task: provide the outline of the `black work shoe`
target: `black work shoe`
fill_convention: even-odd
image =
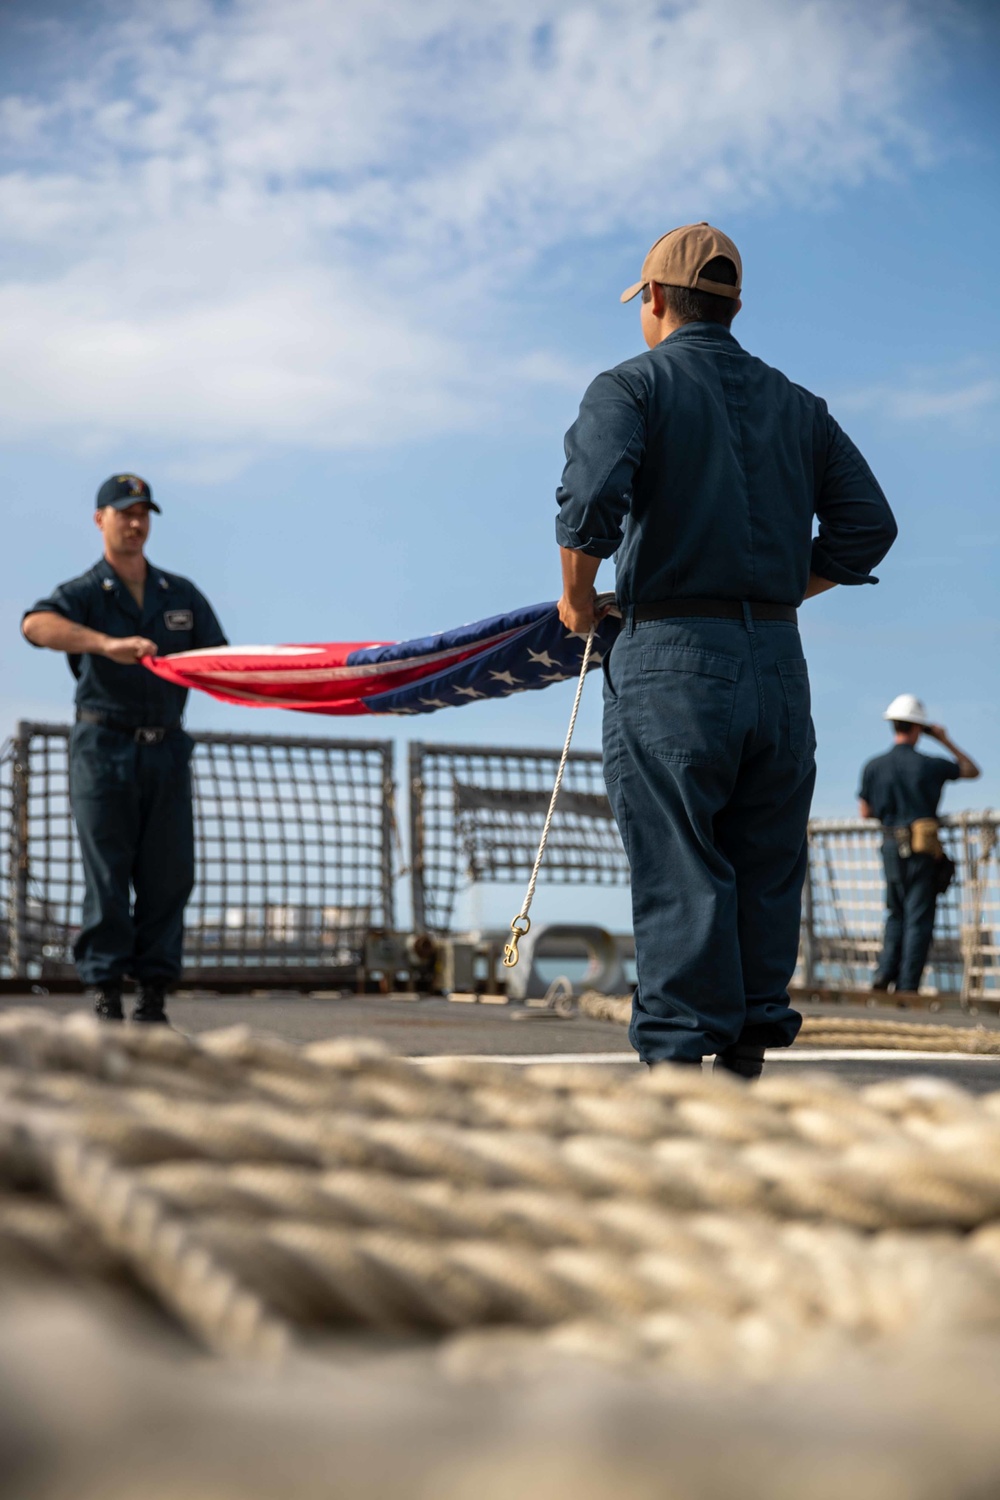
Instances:
[[[871,984],[871,992],[888,992],[890,981],[882,978],[875,978]]]
[[[110,1021],[120,1021],[124,1019],[123,1012],[121,990],[112,986],[104,987],[89,987],[86,992],[87,997],[91,1004],[95,1015],[101,1020]]]
[[[166,989],[162,986],[151,984],[140,984],[137,1001],[130,1020],[143,1024],[169,1024],[165,1009]]]
[[[757,1079],[763,1071],[765,1046],[742,1043],[737,1043],[716,1055],[713,1066],[713,1071],[724,1071],[749,1080]]]

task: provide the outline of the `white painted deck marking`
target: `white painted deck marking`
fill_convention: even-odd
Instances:
[[[848,1049],[802,1048],[801,1050],[779,1049],[766,1054],[766,1063],[809,1064],[819,1062],[848,1062],[867,1061],[890,1062],[1000,1062],[998,1055],[957,1052],[915,1051],[892,1049]],[[606,1053],[551,1053],[514,1055],[498,1054],[446,1054],[412,1056],[408,1059],[415,1064],[428,1064],[446,1059],[479,1062],[495,1062],[523,1066],[549,1063],[564,1064],[575,1063],[593,1065],[639,1065],[639,1059],[631,1052]]]
[[[624,1052],[612,1053],[550,1053],[515,1055],[493,1054],[447,1054],[412,1056],[407,1059],[416,1064],[439,1062],[445,1059],[475,1062],[497,1062],[509,1064],[530,1065],[543,1063],[632,1064],[638,1065],[639,1060],[634,1052]]]

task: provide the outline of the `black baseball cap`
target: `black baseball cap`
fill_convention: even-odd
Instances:
[[[118,510],[123,510],[136,503],[146,501],[151,511],[161,515],[160,507],[153,502],[151,490],[147,482],[135,474],[126,473],[112,476],[101,485],[96,498],[96,509],[110,506]]]

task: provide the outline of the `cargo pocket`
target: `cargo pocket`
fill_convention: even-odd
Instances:
[[[134,781],[136,748],[129,735],[101,726],[78,723],[71,727],[69,746],[69,787],[71,798],[117,795]]]
[[[170,774],[180,782],[186,784],[190,783],[190,764],[194,747],[194,742],[191,736],[181,728],[168,734],[164,742]]]
[[[733,714],[740,662],[731,657],[694,648],[667,645],[649,647],[643,652],[641,664],[638,739],[645,752],[664,761],[697,765],[714,765],[725,759]]]
[[[777,669],[781,680],[784,700],[787,741],[788,747],[795,760],[802,761],[815,750],[815,739],[811,716],[811,699],[807,663],[801,658],[777,662]]]
[[[603,770],[606,783],[612,783],[620,779],[621,761],[618,693],[613,681],[611,667],[613,647],[606,652],[601,665],[604,681],[604,696],[602,730]]]

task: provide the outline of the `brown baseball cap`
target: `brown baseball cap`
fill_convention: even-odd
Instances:
[[[640,279],[621,294],[621,303],[630,302],[651,280],[666,285],[694,289],[737,300],[740,296],[742,279],[742,261],[733,240],[704,221],[696,224],[679,227],[662,236],[652,247],[644,260]],[[715,257],[724,257],[732,261],[736,269],[737,282],[735,286],[709,280],[701,276],[701,269]]]

